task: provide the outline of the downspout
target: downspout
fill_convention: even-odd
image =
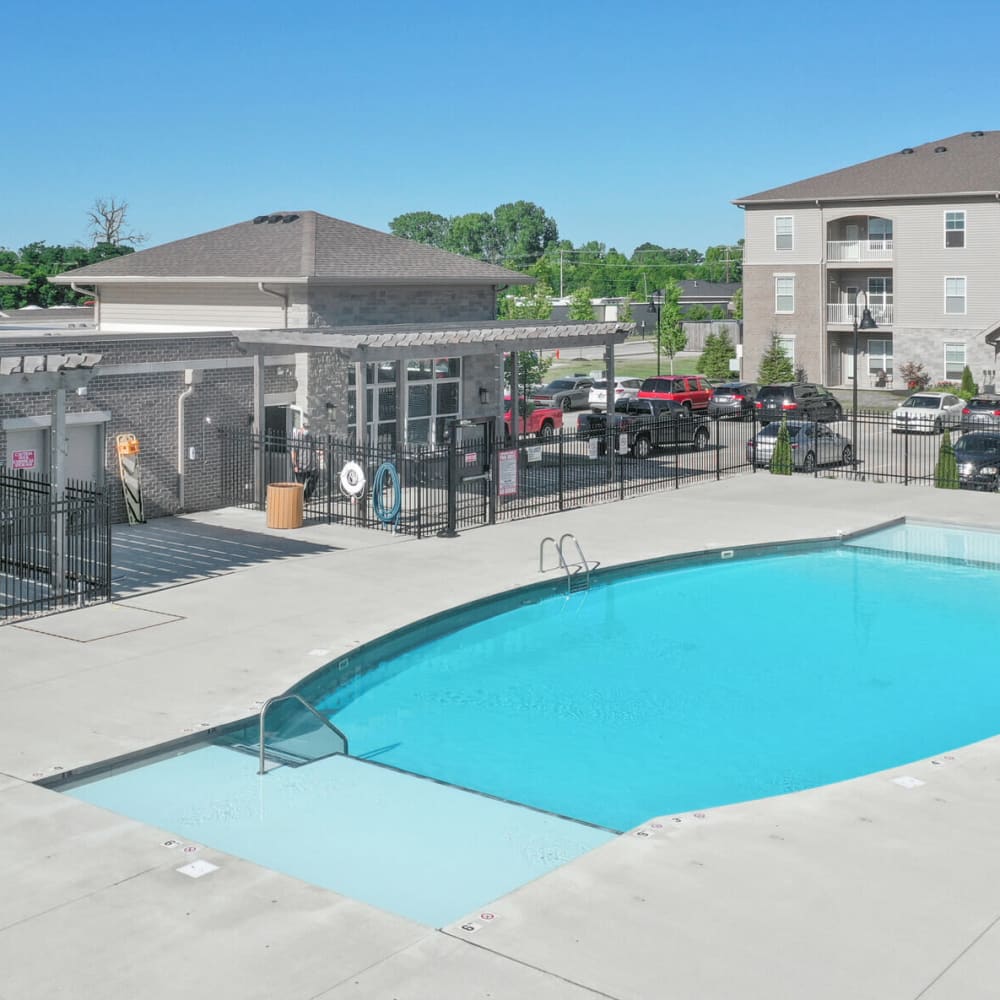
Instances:
[[[262,293],[276,297],[282,301],[283,317],[283,328],[288,329],[288,293],[282,293],[266,288],[263,281],[258,281],[257,286],[258,290]]]
[[[70,286],[73,291],[83,296],[93,298],[95,302],[95,313],[94,315],[95,325],[100,326],[100,294],[96,285],[91,292],[78,286],[75,282],[71,282]]]
[[[177,408],[177,463],[178,485],[178,498],[179,510],[183,512],[185,507],[185,405],[188,398],[193,394],[196,377],[195,369],[185,369],[184,378],[186,387],[178,397]]]

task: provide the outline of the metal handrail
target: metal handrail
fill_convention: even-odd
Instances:
[[[346,756],[348,752],[348,743],[346,735],[315,709],[312,705],[299,695],[290,693],[272,697],[265,702],[261,709],[259,717],[259,775],[265,774],[265,718],[267,712],[272,705],[285,700],[294,700],[314,715],[319,721],[333,732],[340,738],[343,748],[341,752]]]
[[[597,564],[592,567],[587,560],[577,539],[571,532],[565,532],[557,542],[552,536],[547,536],[540,541],[539,554],[539,572],[545,572],[544,561],[545,543],[551,541],[558,558],[558,566],[563,569],[567,577],[568,587],[571,587],[574,576],[582,570],[586,582],[589,588],[590,572]],[[564,552],[564,545],[568,540],[572,541],[575,547],[579,558],[578,562],[571,564],[567,562]]]

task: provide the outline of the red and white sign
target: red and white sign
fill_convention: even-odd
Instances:
[[[517,494],[518,486],[518,453],[516,449],[499,451],[498,474],[498,496],[512,496]]]
[[[30,470],[36,468],[37,454],[35,449],[27,449],[25,450],[16,450],[11,453],[11,468],[17,470]]]

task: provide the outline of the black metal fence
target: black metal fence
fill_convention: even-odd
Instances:
[[[37,474],[0,472],[0,623],[85,604],[104,602],[111,599],[111,547],[110,508],[106,493],[90,483],[72,480],[67,483],[62,496],[57,496],[52,484],[46,477]]]
[[[459,426],[451,443],[435,447],[370,444],[361,449],[355,442],[320,436],[294,441],[281,436],[264,439],[242,430],[223,431],[222,503],[264,510],[268,484],[300,480],[304,485],[306,519],[400,532],[414,535],[447,534],[484,524],[529,517],[766,470],[769,465],[768,438],[773,443],[774,425],[766,431],[753,414],[744,419],[707,420],[703,425],[709,435],[696,445],[666,439],[643,458],[632,440],[610,434],[594,439],[567,427],[544,439],[524,438],[515,446],[493,443],[492,423]],[[795,474],[932,486],[943,435],[933,422],[897,421],[890,412],[861,410],[837,422],[816,424],[789,418]],[[348,480],[351,467],[365,480],[363,492]],[[949,432],[954,441],[962,431],[957,426]],[[798,439],[793,433],[804,426],[809,430]]]

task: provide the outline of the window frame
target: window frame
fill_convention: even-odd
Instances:
[[[779,345],[788,358],[794,370],[795,366],[795,358],[796,338],[796,334],[785,334],[777,333],[776,337]]]
[[[944,315],[966,315],[968,311],[968,297],[967,276],[947,275],[944,278]],[[962,291],[961,296],[954,294],[949,295],[949,282],[961,282],[961,287]],[[949,299],[957,300],[961,297],[962,309],[949,309]]]
[[[794,251],[795,235],[794,215],[776,215],[774,218],[774,248],[776,252]],[[787,237],[788,246],[782,246],[780,240],[785,237]],[[782,226],[779,232],[779,223],[787,222],[787,230]]]
[[[961,381],[964,370],[968,365],[968,345],[964,342],[946,342],[943,345],[943,361],[944,381],[955,382]],[[953,375],[949,375],[949,364],[948,355],[949,349],[960,349],[962,358],[961,364],[958,368],[958,373]],[[954,371],[954,365],[951,370]]]
[[[944,249],[965,249],[967,242],[966,238],[967,232],[967,214],[966,210],[945,210],[943,214],[944,224]],[[949,238],[950,234],[961,234],[961,243],[953,243],[949,242]],[[960,215],[961,227],[949,227],[949,216],[953,216],[956,223],[960,220],[958,218]]]
[[[795,313],[795,274],[774,274],[774,311],[776,315],[791,315]],[[782,298],[790,299],[790,308],[780,308],[779,303]],[[790,291],[782,292],[778,290],[783,282],[790,283]]]

